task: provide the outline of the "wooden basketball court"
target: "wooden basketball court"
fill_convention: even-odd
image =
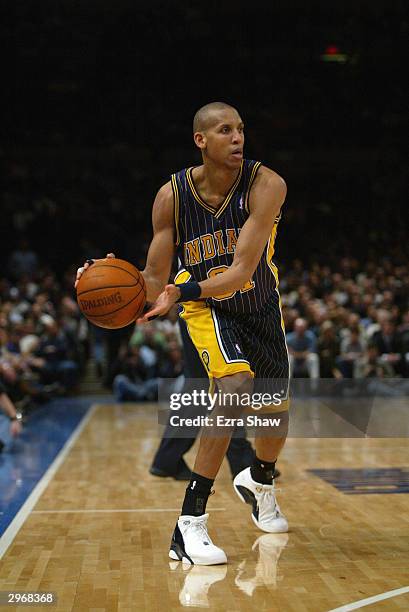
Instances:
[[[290,534],[273,535],[259,532],[250,519],[250,508],[239,501],[233,490],[228,469],[224,464],[215,486],[216,494],[209,499],[209,531],[216,543],[227,552],[228,566],[182,568],[182,564],[168,559],[169,542],[187,483],[150,476],[148,469],[158,442],[156,412],[147,405],[97,405],[66,457],[6,551],[0,565],[0,591],[54,591],[59,602],[41,609],[64,611],[161,612],[195,607],[218,611],[265,611],[324,612],[397,589],[403,590],[369,604],[367,610],[409,610],[409,555],[409,495],[392,494],[386,483],[383,492],[370,493],[373,485],[350,479],[352,471],[403,467],[408,465],[407,439],[289,439],[280,460],[279,502],[290,523]],[[311,470],[325,469],[329,479],[339,479],[338,488]],[[340,475],[332,470],[346,470],[347,479]],[[186,458],[192,466],[194,449]],[[26,610],[24,606],[3,609]]]

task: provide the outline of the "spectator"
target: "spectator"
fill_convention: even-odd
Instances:
[[[38,363],[38,368],[44,383],[53,383],[58,382],[66,390],[72,390],[77,382],[78,374],[78,367],[76,363],[69,358],[69,344],[66,335],[53,318],[46,314],[41,317],[41,322],[44,326],[45,330],[35,354],[40,360]]]
[[[155,377],[149,377],[149,369],[144,361],[141,357],[140,348],[135,344],[129,346],[123,358],[119,358],[114,368],[117,372],[113,381],[113,389],[116,400],[120,402],[125,401],[153,401],[157,399],[158,391],[158,379]]]
[[[159,373],[161,377],[171,379],[180,377],[183,373],[183,369],[182,350],[181,346],[175,339],[168,344],[166,352],[162,358],[162,362],[159,367]]]
[[[294,324],[294,331],[287,335],[287,345],[289,350],[290,370],[291,377],[303,377],[307,375],[313,379],[318,379],[319,375],[319,363],[318,356],[316,352],[316,340],[314,335],[311,331],[307,329],[307,322],[302,318],[297,318]]]
[[[367,348],[362,358],[357,360],[357,368],[356,370],[357,378],[389,378],[394,376],[394,370],[390,363],[384,360],[380,359],[379,351],[377,346],[371,343]]]
[[[377,348],[381,360],[390,364],[396,376],[397,374],[403,374],[402,345],[402,340],[400,334],[396,331],[396,327],[393,321],[389,319],[387,319],[382,322],[380,331],[374,333],[371,341]]]
[[[181,337],[180,330],[178,322],[179,317],[178,314],[178,308],[174,305],[169,311],[166,316],[162,318],[155,321],[157,330],[163,333],[168,340],[172,339],[172,338],[176,340],[179,346],[181,346]]]
[[[355,367],[358,359],[362,357],[365,349],[365,345],[361,337],[360,331],[358,327],[355,327],[350,330],[350,334],[342,340],[340,348],[340,355],[337,360],[337,365],[339,370],[344,378],[354,378]]]
[[[148,372],[148,377],[154,377],[157,372],[158,363],[161,355],[166,348],[166,338],[164,333],[157,328],[156,322],[153,321],[143,326],[136,326],[130,341],[130,346],[136,346],[140,348],[140,357]]]
[[[401,337],[402,347],[402,351],[404,362],[404,376],[407,377],[409,376],[409,309],[403,315],[402,319],[402,323],[398,330]]]
[[[0,407],[10,420],[10,434],[14,437],[18,436],[22,430],[22,426],[21,422],[22,418],[22,414],[17,410],[7,393],[4,385],[0,383]],[[0,454],[4,447],[4,443],[0,438]]]
[[[335,325],[330,321],[325,321],[320,328],[320,334],[317,343],[317,352],[319,357],[320,367],[320,376],[323,378],[336,378],[340,377],[340,373],[336,366],[336,359],[339,354],[339,348],[340,344],[335,332]]]

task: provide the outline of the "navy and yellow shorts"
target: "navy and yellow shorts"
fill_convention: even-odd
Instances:
[[[281,312],[279,294],[276,289],[261,310],[256,313],[226,313],[201,300],[182,303],[179,316],[185,321],[189,335],[211,380],[220,378],[241,372],[249,372],[255,379],[255,392],[280,393],[283,400],[288,400],[289,364],[284,325]],[[186,282],[186,278],[179,274],[175,283]]]

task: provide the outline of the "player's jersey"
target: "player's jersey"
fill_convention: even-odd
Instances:
[[[192,176],[192,168],[183,169],[171,177],[175,206],[175,220],[177,253],[183,268],[190,273],[192,279],[199,282],[225,271],[232,264],[235,250],[240,231],[249,216],[249,193],[261,163],[253,160],[243,160],[238,176],[220,207],[216,209],[203,201],[195,187]],[[272,233],[252,278],[238,291],[212,298],[206,298],[207,303],[226,312],[237,312],[250,313],[259,311],[269,299],[278,284],[278,271],[272,260],[278,223],[281,217],[281,212],[275,220]]]

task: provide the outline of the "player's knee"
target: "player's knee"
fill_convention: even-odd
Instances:
[[[251,393],[253,388],[253,379],[250,372],[240,372],[235,374],[218,379],[217,383],[220,390],[225,393],[235,393],[240,394],[247,393]]]
[[[218,380],[218,386],[220,393],[220,407],[223,413],[227,417],[238,418],[242,413],[246,406],[249,406],[250,398],[253,388],[253,378],[249,372],[241,372],[233,375],[224,377]]]

